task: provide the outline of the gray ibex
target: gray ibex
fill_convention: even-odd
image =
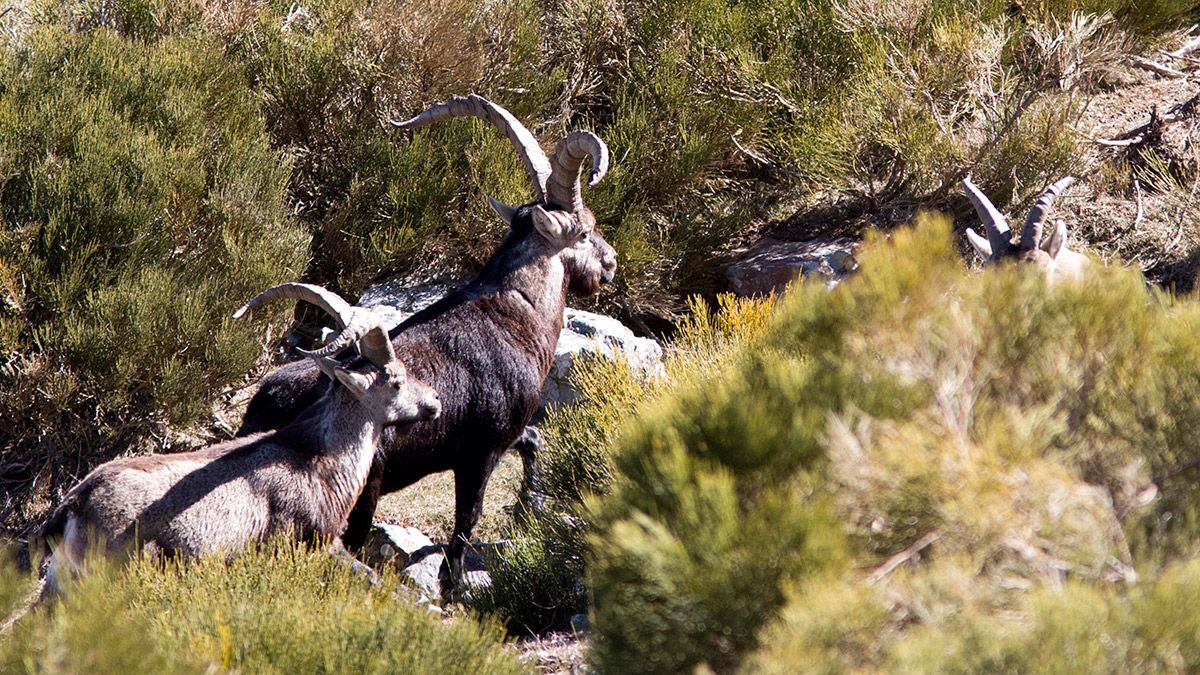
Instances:
[[[963,180],[963,187],[983,223],[987,237],[982,237],[971,229],[967,229],[967,237],[973,248],[990,264],[1009,259],[1015,259],[1037,266],[1050,281],[1080,278],[1090,263],[1088,257],[1067,248],[1067,229],[1063,219],[1056,220],[1050,235],[1043,239],[1044,224],[1058,196],[1076,182],[1074,177],[1065,177],[1048,187],[1039,197],[1028,215],[1019,243],[1015,244],[1011,241],[1011,230],[1005,218],[969,177]]]
[[[327,348],[306,353],[335,383],[327,387],[323,397],[290,424],[277,431],[237,439],[192,452],[117,459],[99,466],[73,488],[43,527],[41,536],[52,552],[46,591],[56,593],[62,575],[80,569],[86,554],[128,555],[139,547],[149,553],[193,557],[216,552],[230,553],[282,531],[305,540],[337,538],[365,483],[384,426],[434,419],[440,414],[439,394],[420,380],[408,377],[381,325],[367,310],[354,307],[326,289],[305,284],[282,284],[260,294],[236,312],[235,318],[263,303],[278,298],[307,300],[334,316],[343,329]],[[346,367],[326,357],[356,342],[364,358]]]
[[[350,518],[343,542],[352,549],[362,546],[380,495],[401,489],[434,472],[455,472],[455,518],[443,590],[450,590],[461,568],[464,546],[480,516],[486,483],[501,456],[521,435],[537,408],[562,326],[567,293],[591,294],[614,278],[616,254],[595,229],[595,215],[582,203],[580,177],[584,161],[591,157],[590,186],[599,182],[608,167],[608,150],[601,139],[588,131],[574,131],[560,142],[552,158],[546,156],[531,133],[506,110],[480,96],[456,97],[396,126],[407,130],[451,118],[474,117],[486,120],[506,134],[522,160],[536,192],[536,201],[514,208],[491,199],[492,206],[509,225],[508,235],[477,276],[463,287],[411,317],[390,333],[394,346],[411,371],[442,393],[443,413],[438,420],[384,433],[382,456]],[[285,365],[265,378],[249,404],[239,435],[285,425],[310,405],[323,385],[323,377],[311,364],[301,361]]]

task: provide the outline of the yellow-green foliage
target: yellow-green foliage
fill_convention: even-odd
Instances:
[[[757,300],[739,299],[723,294],[714,309],[697,299],[690,300],[691,312],[683,322],[665,360],[664,377],[648,381],[631,370],[625,362],[599,359],[579,364],[572,375],[582,399],[573,406],[553,410],[541,428],[546,445],[542,456],[547,508],[530,521],[515,527],[510,541],[492,570],[492,586],[472,599],[477,608],[502,615],[511,630],[530,634],[565,627],[572,614],[586,611],[586,589],[583,584],[587,535],[592,527],[582,501],[589,495],[610,490],[614,477],[612,446],[620,426],[663,392],[696,379],[718,367],[736,345],[755,342],[766,330],[776,301],[773,297]]]
[[[833,291],[802,285],[791,290],[764,336],[719,359],[720,366],[655,397],[617,436],[611,491],[596,500],[589,553],[595,664],[610,672],[687,670],[702,664],[724,672],[740,665],[782,671],[799,663],[928,672],[1042,671],[1113,662],[1135,670],[1152,658],[1186,671],[1192,643],[1177,638],[1189,629],[1165,626],[1187,602],[1157,603],[1172,587],[1184,598],[1199,578],[1191,566],[1158,577],[1163,564],[1197,555],[1195,471],[1200,455],[1195,425],[1200,424],[1200,306],[1149,290],[1136,272],[1100,268],[1085,281],[1049,287],[1038,273],[1017,267],[970,274],[954,249],[946,220],[924,217],[915,228],[869,238],[861,253],[862,272]],[[1107,630],[1122,632],[1112,648],[1102,638]],[[768,656],[746,663],[761,643]],[[769,628],[780,611],[784,628]]]
[[[906,590],[867,588],[859,582],[843,581],[797,592],[780,621],[763,635],[764,648],[743,665],[746,673],[831,673],[856,672],[953,673],[1193,673],[1200,665],[1200,628],[1193,608],[1200,597],[1200,567],[1195,560],[1174,564],[1159,577],[1122,592],[1116,588],[1071,581],[1061,591],[1039,590],[1027,594],[1008,612],[996,612],[984,602],[974,602],[970,568],[938,565],[911,574]],[[957,585],[960,591],[951,604],[933,588]]]
[[[303,274],[308,241],[289,216],[283,200],[289,168],[272,149],[248,84],[211,39],[184,36],[146,45],[103,29],[81,35],[45,24],[0,50],[0,215],[0,434],[5,502],[0,508],[0,520],[8,521],[38,479],[53,486],[65,471],[79,471],[104,455],[129,448],[165,423],[188,424],[205,412],[214,393],[243,375],[259,357],[263,325],[230,320],[232,310],[262,288]]]
[[[38,610],[17,623],[14,634],[0,643],[0,670],[7,672],[53,673],[148,672],[361,673],[521,673],[526,671],[502,644],[499,627],[462,617],[446,623],[416,604],[394,575],[387,575],[376,588],[324,552],[281,541],[272,546],[255,549],[226,562],[213,556],[185,566],[140,561],[123,570],[96,570],[80,581],[59,607]]]

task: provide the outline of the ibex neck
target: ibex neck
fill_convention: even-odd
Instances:
[[[559,250],[546,243],[537,234],[531,234],[519,242],[506,242],[489,261],[474,283],[481,290],[493,290],[510,295],[515,300],[527,305],[544,322],[555,325],[561,324],[566,298],[565,268]]]
[[[343,515],[347,514],[357,499],[366,481],[381,435],[382,426],[345,391],[331,392],[325,411],[321,414],[319,435],[322,443],[314,460],[316,478],[328,487],[328,497],[334,510]]]

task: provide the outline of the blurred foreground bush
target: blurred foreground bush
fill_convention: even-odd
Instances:
[[[1200,462],[1200,306],[1148,290],[1137,273],[1103,268],[1083,283],[1048,287],[1040,277],[1019,268],[968,274],[954,248],[945,221],[927,218],[920,226],[865,245],[861,273],[829,293],[814,285],[792,290],[762,341],[732,357],[717,374],[678,387],[627,425],[617,441],[613,490],[598,500],[590,552],[596,663],[608,672],[678,672],[702,663],[724,672],[741,665],[785,672],[799,664],[923,672],[1068,671],[1078,668],[1077,656],[1127,672],[1158,663],[1195,667],[1194,639],[1172,621],[1188,603],[1167,596],[1200,585],[1195,565],[1175,565],[1159,580],[1163,566],[1198,554],[1196,469]],[[1112,624],[1084,625],[1083,616],[1112,616]],[[747,663],[760,643],[768,654]],[[769,628],[782,611],[784,627]]]
[[[190,673],[223,672],[288,673],[522,673],[527,671],[501,643],[502,634],[496,626],[461,617],[446,623],[417,604],[407,591],[392,592],[399,582],[394,575],[384,575],[380,586],[369,587],[365,580],[322,551],[283,541],[251,550],[227,562],[214,555],[187,566],[140,560],[121,570],[99,568],[81,580],[59,607],[41,609],[23,618],[0,644],[0,671],[36,673]]]

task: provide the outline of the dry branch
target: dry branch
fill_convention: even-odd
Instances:
[[[1134,55],[1128,55],[1127,62],[1133,67],[1149,71],[1170,79],[1178,79],[1186,77],[1186,73],[1143,57]]]
[[[875,570],[866,578],[869,585],[874,585],[890,574],[901,565],[915,558],[920,552],[940,539],[942,533],[938,530],[934,530],[921,537],[914,544],[891,557],[882,565]]]

